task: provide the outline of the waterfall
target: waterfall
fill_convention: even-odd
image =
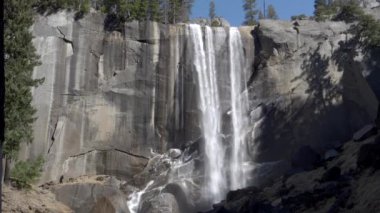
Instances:
[[[129,201],[127,202],[128,208],[130,213],[137,213],[139,209],[140,205],[141,198],[142,196],[146,191],[154,182],[155,181],[150,181],[145,187],[145,188],[140,191],[134,191],[129,197]]]
[[[202,26],[195,24],[190,24],[187,29],[189,38],[188,43],[194,71],[197,76],[199,94],[198,106],[200,110],[200,123],[204,139],[205,169],[201,201],[209,204],[220,202],[226,195],[229,190],[235,190],[247,186],[247,180],[248,176],[245,170],[245,165],[249,160],[246,145],[246,135],[248,128],[248,96],[246,86],[245,71],[245,61],[241,37],[238,28],[230,28],[228,40],[229,66],[226,71],[229,69],[230,87],[230,93],[227,97],[219,93],[217,77],[221,74],[216,70],[216,60],[214,44],[214,33],[212,29],[206,26],[203,33]],[[231,141],[222,141],[222,124],[221,97],[228,99],[222,99],[229,102],[231,106],[230,110],[232,135]],[[175,171],[170,176],[166,184],[187,181],[192,178],[192,171],[180,172],[175,168],[180,168],[185,165],[181,159],[171,164],[170,171]],[[138,212],[142,196],[152,184],[151,180],[143,190],[134,192],[129,198],[128,204],[130,212],[134,213]]]
[[[230,68],[231,88],[231,102],[232,110],[231,108],[233,132],[232,150],[230,164],[230,177],[231,181],[230,189],[235,190],[247,186],[247,176],[245,173],[244,164],[248,159],[247,149],[245,145],[245,141],[246,131],[248,127],[248,117],[247,113],[248,107],[248,96],[246,88],[246,81],[244,73],[244,56],[242,43],[240,33],[238,29],[233,27],[234,28],[230,28],[229,41]]]
[[[220,138],[221,124],[220,104],[217,84],[215,64],[215,57],[213,41],[213,33],[210,27],[205,27],[205,42],[203,42],[202,30],[200,25],[191,24],[189,27],[189,32],[194,50],[194,59],[193,63],[197,73],[199,86],[199,99],[200,103],[202,127],[205,143],[205,152],[206,158],[205,162],[206,182],[204,189],[204,195],[213,202],[217,202],[223,199],[227,188],[225,178],[223,174],[224,163],[224,148]]]

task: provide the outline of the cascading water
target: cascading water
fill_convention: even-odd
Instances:
[[[138,209],[139,211],[141,197],[146,191],[154,182],[155,181],[150,181],[143,190],[139,191],[136,191],[132,193],[129,197],[129,201],[127,203],[129,210],[130,213],[138,213]]]
[[[247,114],[248,106],[248,97],[246,87],[246,81],[244,72],[245,66],[243,48],[240,33],[237,28],[230,28],[228,45],[229,49],[229,75],[231,84],[229,101],[231,105],[230,117],[231,116],[232,139],[225,144],[221,137],[222,131],[221,95],[218,90],[218,73],[216,69],[214,42],[214,31],[209,27],[205,27],[204,34],[200,25],[190,24],[188,27],[189,48],[193,61],[192,61],[197,77],[199,89],[199,107],[201,111],[201,122],[204,139],[205,163],[205,182],[202,189],[202,196],[200,201],[208,204],[220,202],[224,198],[228,190],[233,190],[247,186],[247,180],[248,176],[244,168],[245,163],[249,161],[246,146],[246,139],[245,138],[248,127],[248,118]],[[193,182],[196,172],[192,166],[191,162],[187,163],[179,159],[175,160],[171,159],[170,168],[168,171],[162,171],[160,175],[164,174],[169,175],[167,181],[157,185],[156,187],[151,187],[153,181],[149,182],[145,188],[132,194],[128,203],[129,209],[131,213],[138,213],[141,198],[144,193],[151,193],[155,190],[159,191],[167,185],[173,183],[181,185],[183,190],[193,190],[188,187],[193,186],[199,190],[199,187]],[[164,159],[168,160],[168,154],[160,156]],[[227,156],[226,150],[231,151]]]
[[[204,195],[213,202],[217,202],[222,199],[227,188],[223,173],[224,161],[224,148],[220,138],[221,122],[220,104],[217,84],[215,64],[215,56],[213,42],[213,33],[211,27],[206,27],[205,32],[205,44],[203,41],[202,31],[201,26],[193,24],[189,25],[189,32],[194,50],[194,60],[193,62],[197,73],[199,86],[199,97],[201,113],[202,127],[205,143],[205,154],[207,159],[205,160],[206,182],[204,191]]]
[[[244,57],[242,41],[239,30],[237,28],[231,27],[229,33],[229,44],[230,66],[231,90],[231,103],[232,107],[231,111],[232,117],[233,134],[232,149],[230,164],[230,176],[231,182],[230,189],[235,190],[247,186],[247,175],[243,165],[248,159],[247,150],[245,144],[246,131],[248,127],[248,120],[247,111],[249,106],[248,97],[246,90],[246,81],[244,73]]]

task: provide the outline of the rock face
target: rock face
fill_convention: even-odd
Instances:
[[[190,144],[197,144],[199,156],[202,156],[204,138],[201,131],[200,112],[198,105],[199,87],[194,69],[194,57],[189,50],[188,24],[164,25],[152,22],[132,22],[125,24],[123,33],[105,31],[103,14],[92,13],[75,22],[72,13],[61,12],[46,17],[38,16],[33,27],[34,42],[43,64],[35,69],[35,77],[45,77],[45,84],[33,90],[34,100],[38,118],[34,126],[34,142],[24,147],[20,158],[32,158],[42,154],[46,160],[41,182],[88,175],[105,174],[129,180],[140,173],[141,185],[146,184],[150,176],[148,161],[156,153],[163,153],[170,149],[181,149]],[[252,158],[261,163],[278,161],[283,165],[288,165],[292,156],[299,147],[307,145],[322,154],[333,142],[349,140],[354,133],[364,125],[373,122],[377,116],[378,102],[374,93],[362,74],[362,64],[345,45],[347,25],[337,22],[318,23],[311,21],[299,21],[300,25],[296,28],[288,21],[261,21],[259,27],[239,27],[246,59],[245,68],[239,71],[248,79],[247,83],[251,113],[247,114],[252,122],[249,130],[249,142],[247,146]],[[218,92],[224,121],[229,124],[231,107],[231,82],[229,70],[230,64],[229,28],[212,28],[215,52]],[[153,206],[168,199],[167,208],[176,208],[168,194],[161,199],[151,201],[148,206]],[[229,125],[225,125],[222,132],[226,142],[231,138]],[[100,201],[110,208],[118,202],[116,198]],[[274,173],[266,170],[277,166],[263,166],[261,170],[272,177]],[[82,186],[67,186],[69,192]],[[191,165],[194,170],[204,167]],[[178,157],[181,152],[176,152],[174,158]]]
[[[305,143],[321,154],[323,150],[332,146],[332,142],[349,140],[356,131],[366,124],[373,122],[376,116],[377,101],[376,97],[366,81],[359,75],[364,66],[361,62],[355,59],[352,50],[346,48],[345,40],[351,36],[345,34],[348,26],[340,22],[329,22],[319,23],[307,20],[299,21],[300,26],[296,27],[290,22],[265,20],[260,22],[260,26],[254,31],[255,43],[255,56],[254,71],[250,82],[250,100],[256,104],[261,104],[266,110],[266,114],[257,125],[252,138],[259,147],[257,161],[274,161],[287,158]]]

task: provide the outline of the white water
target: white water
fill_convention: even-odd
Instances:
[[[232,108],[231,112],[232,116],[233,132],[232,150],[230,164],[230,176],[231,182],[230,189],[235,190],[247,186],[247,180],[248,176],[245,172],[243,165],[248,159],[247,150],[245,143],[246,131],[248,124],[248,117],[247,113],[248,107],[248,96],[246,92],[246,85],[243,83],[246,82],[245,76],[243,71],[244,67],[244,56],[242,42],[239,30],[236,28],[230,28],[229,41],[230,67],[231,89],[231,102]]]
[[[189,32],[194,50],[194,60],[193,62],[197,73],[199,86],[199,97],[201,112],[202,128],[205,141],[205,147],[206,161],[205,159],[206,182],[204,190],[204,194],[209,201],[217,202],[223,199],[226,188],[225,175],[223,174],[224,160],[224,148],[220,138],[221,122],[221,117],[219,97],[217,85],[215,63],[215,57],[213,41],[213,34],[211,28],[206,27],[205,32],[205,44],[203,41],[201,26],[193,24],[189,25]]]
[[[129,197],[129,201],[127,202],[128,208],[130,213],[136,213],[138,212],[140,203],[141,197],[146,191],[154,182],[155,181],[150,181],[143,190],[139,191],[136,191],[132,193]]]
[[[243,46],[239,30],[236,28],[230,28],[228,44],[229,50],[229,66],[231,84],[230,97],[231,109],[230,113],[232,122],[231,126],[233,135],[232,140],[228,141],[231,148],[230,158],[226,159],[226,154],[227,146],[223,144],[221,136],[222,116],[220,98],[218,89],[216,65],[213,32],[210,27],[206,27],[203,34],[201,26],[194,24],[190,24],[188,28],[189,42],[193,57],[193,65],[196,71],[199,88],[199,105],[201,112],[201,123],[205,144],[205,183],[203,186],[203,200],[209,203],[216,203],[225,198],[226,193],[230,190],[235,190],[247,186],[248,175],[245,169],[249,160],[246,145],[246,133],[249,125],[248,120],[248,97],[246,86]],[[128,204],[129,209],[131,213],[137,213],[138,211],[142,196],[154,182],[150,181],[144,189],[131,195]],[[175,176],[170,176],[168,183],[173,182],[180,182],[180,180],[191,181],[192,171],[187,171],[184,173],[175,172]],[[180,161],[173,164],[171,168],[175,171],[184,162]]]

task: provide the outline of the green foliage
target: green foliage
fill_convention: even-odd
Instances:
[[[380,48],[380,22],[371,15],[365,13],[356,0],[351,0],[349,1],[342,1],[335,3],[339,8],[338,12],[334,19],[336,21],[344,21],[348,23],[356,23],[350,28],[349,33],[353,34],[355,38],[364,48]]]
[[[113,22],[117,22],[122,23],[134,20],[144,21],[145,20],[149,20],[167,23],[175,23],[179,21],[187,21],[189,17],[194,0],[96,0],[94,4],[96,5],[96,9],[100,9],[100,11],[110,16]],[[38,10],[42,14],[55,12],[62,9],[72,10],[77,11],[76,17],[79,18],[90,11],[91,5],[91,0],[34,0],[36,4],[33,4]]]
[[[216,16],[215,8],[215,4],[214,0],[211,0],[209,7],[209,17],[212,22],[213,18],[214,20]]]
[[[221,25],[220,21],[219,21],[215,19],[214,18],[211,22],[211,27],[220,27]]]
[[[314,14],[317,21],[324,21],[330,19],[336,14],[337,10],[337,5],[331,1],[325,0],[315,0],[314,8],[315,8]]]
[[[160,9],[160,1],[158,0],[151,0],[149,6],[149,16],[150,14],[149,20],[160,22],[162,21],[162,16],[161,12],[162,13]]]
[[[304,14],[300,14],[300,15],[291,16],[291,19],[292,21],[299,20],[307,19],[309,17]]]
[[[270,19],[276,19],[274,20],[278,19],[278,16],[276,11],[273,5],[271,3],[268,7],[268,13],[267,18]]]
[[[244,0],[243,8],[245,12],[245,20],[243,24],[246,25],[255,25],[256,23],[256,16],[258,12],[258,10],[256,8],[256,0]]]
[[[168,13],[169,23],[173,23],[174,24],[179,20],[180,12],[180,6],[181,8],[180,1],[178,0],[169,0],[169,9]]]
[[[33,1],[13,0],[5,0],[4,27],[5,75],[5,86],[6,90],[5,97],[5,130],[4,153],[7,158],[15,158],[19,150],[21,142],[32,142],[33,138],[32,125],[35,119],[34,115],[36,111],[31,104],[32,100],[31,87],[37,86],[43,82],[43,79],[34,80],[32,77],[34,67],[40,64],[38,56],[32,42],[33,37],[29,30],[33,23],[33,17],[34,13],[32,7]]]
[[[83,0],[82,5],[81,3],[79,12],[83,13],[85,14],[90,12],[91,4],[90,0]]]
[[[30,161],[18,161],[15,165],[11,172],[11,178],[15,183],[17,187],[21,189],[26,188],[26,189],[30,188],[32,183],[36,181],[41,175],[42,168],[44,161],[43,157],[40,155],[37,159]]]
[[[373,16],[366,14],[359,16],[359,20],[357,25],[353,26],[350,30],[359,40],[362,45],[366,48],[380,48],[380,22],[374,18],[373,17]]]
[[[80,15],[83,15],[89,12],[91,7],[91,0],[35,0],[34,8],[35,7],[36,7],[39,13],[43,14],[48,13],[48,14],[56,12],[56,11],[64,9],[77,11]]]
[[[338,11],[336,16],[334,19],[334,20],[339,21],[344,21],[348,23],[353,23],[351,22],[357,21],[364,15],[364,11],[361,8],[358,2],[354,1],[351,1],[346,4],[344,4],[340,5],[340,11]]]

